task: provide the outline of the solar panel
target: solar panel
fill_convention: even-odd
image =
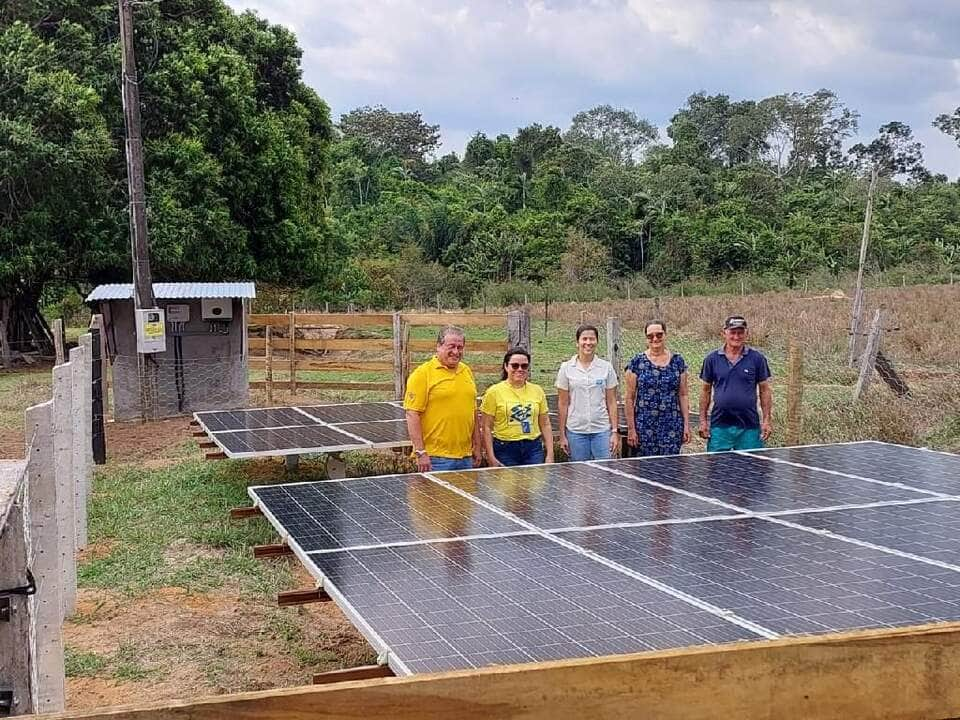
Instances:
[[[928,491],[950,494],[960,494],[960,456],[908,447],[876,442],[855,443],[771,449],[753,452],[758,455],[865,477],[904,484],[911,487]]]
[[[395,404],[386,402],[377,403],[356,403],[329,405],[300,406],[299,409],[323,422],[333,424],[390,420],[403,420],[406,412]]]
[[[410,444],[406,422],[402,420],[378,421],[350,423],[343,423],[332,426],[356,436],[360,437],[374,445],[389,447],[398,447]]]
[[[799,530],[756,517],[685,524],[566,532],[562,536],[586,547],[604,557],[723,608],[781,634],[822,633],[860,628],[887,627],[960,619],[960,573],[879,550],[867,548],[813,532]]]
[[[771,512],[921,498],[923,494],[906,489],[842,476],[817,470],[772,462],[751,456],[728,453],[706,454],[601,461],[598,466],[625,473],[710,498],[722,503],[757,512]]]
[[[258,506],[276,522],[294,542],[307,552],[327,549],[523,531],[521,527],[509,519],[481,507],[421,475],[396,476],[251,487],[247,490]]]
[[[349,613],[363,619],[363,626],[378,652],[387,652],[400,674],[631,652],[758,638],[750,631],[653,588],[634,581],[612,569],[538,535],[518,536],[387,547],[308,555],[309,560],[325,581],[324,587],[340,596]]]
[[[278,455],[285,454],[302,454],[354,449],[360,449],[366,446],[364,442],[341,432],[332,427],[320,425],[257,430],[226,431],[212,434],[211,437],[232,457],[241,457],[268,454]]]
[[[516,468],[495,468],[478,472],[444,473],[444,481],[469,492],[501,509],[542,528],[582,527],[627,522],[652,522],[728,514],[733,514],[714,504],[695,499],[630,478],[605,471],[597,467],[579,463],[569,463]]]
[[[848,537],[929,558],[960,567],[960,502],[948,500],[936,500],[917,504],[848,509],[828,512],[804,514],[790,517],[790,521],[808,527],[826,530]]]
[[[318,425],[317,421],[291,407],[279,407],[226,411],[204,412],[195,413],[195,417],[209,433],[234,430],[273,428],[295,426]]]

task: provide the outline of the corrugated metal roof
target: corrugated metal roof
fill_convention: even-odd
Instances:
[[[230,282],[224,283],[202,282],[190,283],[153,283],[155,299],[239,298],[256,298],[255,286],[254,282]],[[97,287],[86,297],[86,302],[90,302],[106,300],[133,300],[133,285],[129,282],[119,284],[105,284]]]

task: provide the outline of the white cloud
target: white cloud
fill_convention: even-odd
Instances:
[[[363,104],[383,104],[395,110],[417,109],[443,130],[444,150],[459,149],[477,129],[493,135],[535,122],[565,126],[575,112],[603,102],[629,107],[663,128],[688,95],[699,90],[755,99],[782,92],[834,88],[845,103],[861,112],[865,136],[890,119],[907,122],[938,148],[929,165],[953,172],[960,163],[960,151],[943,146],[926,131],[934,115],[960,105],[960,3],[955,0],[609,0],[327,0],[227,0],[236,10],[249,8],[294,30],[304,51],[304,78],[330,103],[334,117]]]

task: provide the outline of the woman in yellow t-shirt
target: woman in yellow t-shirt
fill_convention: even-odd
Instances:
[[[481,408],[483,423],[483,436],[488,464],[492,466],[509,466],[553,463],[553,434],[545,395],[542,387],[528,381],[530,366],[530,355],[527,350],[518,347],[509,349],[504,357],[502,381],[488,388],[483,397]]]

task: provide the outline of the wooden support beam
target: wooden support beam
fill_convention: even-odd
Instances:
[[[293,554],[293,550],[285,543],[280,543],[276,544],[269,544],[253,546],[253,554],[255,558],[261,559],[288,556]]]
[[[207,452],[204,456],[206,460],[222,460],[227,459],[227,455],[224,452],[221,451],[217,452]]]
[[[199,438],[207,437],[207,433],[201,430],[196,431],[192,432],[192,437]]]
[[[200,423],[195,419],[191,419],[188,424],[192,427],[200,427]]]
[[[44,720],[232,720],[247,718],[263,720],[300,720],[311,716],[328,720],[408,720],[428,718],[546,720],[579,717],[601,720],[631,717],[665,720],[713,720],[717,718],[748,718],[752,720],[921,720],[960,717],[960,622],[906,628],[874,630],[592,658],[479,669],[254,692],[192,700],[134,705],[48,716]]]
[[[314,674],[312,682],[316,685],[323,685],[349,681],[355,681],[372,679],[376,678],[393,677],[395,673],[386,665],[366,665],[350,668],[346,668]]]
[[[232,520],[246,519],[254,517],[258,517],[263,515],[262,511],[257,507],[250,506],[246,507],[242,507],[232,508],[229,512],[229,518]]]
[[[278,606],[283,607],[308,604],[319,602],[328,602],[332,600],[327,593],[321,589],[316,587],[296,590],[278,592],[277,599]]]
[[[208,449],[212,449],[217,447],[216,443],[211,440],[206,441],[202,441],[198,442],[199,447],[206,450]]]

